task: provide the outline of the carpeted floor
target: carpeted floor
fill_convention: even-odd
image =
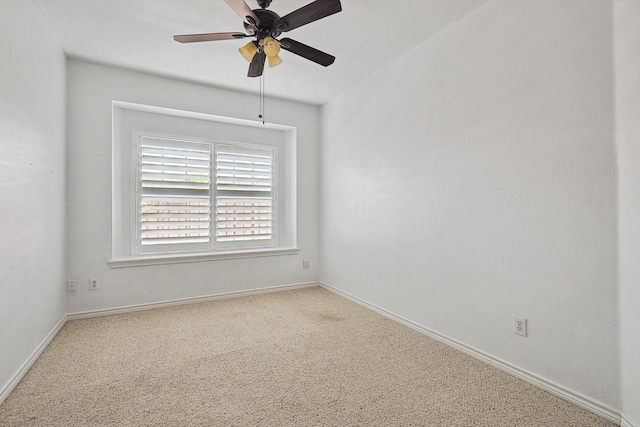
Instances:
[[[323,289],[316,287],[68,322],[0,409],[0,425],[8,426],[324,426],[614,426],[591,413]]]

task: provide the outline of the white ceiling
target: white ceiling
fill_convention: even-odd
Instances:
[[[249,65],[236,50],[250,39],[182,44],[173,41],[173,34],[243,31],[242,21],[223,0],[36,0],[49,21],[65,52],[72,57],[121,66],[216,86],[251,92],[259,92],[259,79],[245,77]],[[318,104],[322,104],[456,21],[488,0],[342,0],[342,12],[288,32],[286,36],[336,56],[336,62],[327,69],[284,50],[280,55],[285,62],[279,67],[265,70],[266,95]],[[312,0],[273,0],[270,9],[282,16],[306,4]],[[245,0],[251,8],[258,8],[256,0]]]

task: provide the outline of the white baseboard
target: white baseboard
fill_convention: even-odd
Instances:
[[[67,314],[67,320],[73,320],[118,314],[167,307],[231,298],[254,295],[311,287],[320,286],[320,282],[309,282],[307,283],[284,285],[225,293],[178,299],[124,306],[112,308],[71,313]]]
[[[616,424],[621,424],[621,414],[618,410],[611,408],[604,404],[567,388],[552,381],[525,370],[484,352],[397,315],[384,309],[320,281],[320,285],[326,289],[402,324],[410,328],[493,366],[555,395],[594,413]],[[628,418],[629,425],[622,424],[625,427],[640,427]]]
[[[622,411],[621,422],[621,427],[640,427],[640,423],[634,420],[627,414],[623,412]]]
[[[67,318],[65,315],[48,334],[32,353],[10,380],[0,391],[0,406],[8,398],[11,393],[20,382],[42,353],[57,334],[67,322]]]

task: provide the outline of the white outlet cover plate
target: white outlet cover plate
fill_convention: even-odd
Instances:
[[[517,316],[513,316],[514,333],[525,337],[527,336],[527,319],[522,317]]]

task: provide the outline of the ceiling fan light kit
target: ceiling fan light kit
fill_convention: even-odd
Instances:
[[[268,59],[269,67],[274,67],[282,63],[283,61],[278,55],[281,48],[280,44],[277,40],[270,37],[266,37],[263,41],[263,49]]]
[[[326,53],[289,38],[277,39],[281,34],[342,11],[340,0],[316,0],[282,17],[272,11],[267,9],[273,0],[256,0],[260,9],[251,10],[244,0],[224,0],[243,20],[245,33],[235,32],[175,35],[174,40],[183,43],[240,39],[255,36],[255,40],[240,48],[239,52],[250,63],[248,77],[258,77],[262,75],[267,58],[270,67],[275,67],[283,62],[279,55],[281,48],[325,67],[330,65],[335,61],[335,57]]]
[[[254,41],[248,43],[244,46],[238,49],[242,56],[250,63],[255,55],[258,51],[258,47]]]

